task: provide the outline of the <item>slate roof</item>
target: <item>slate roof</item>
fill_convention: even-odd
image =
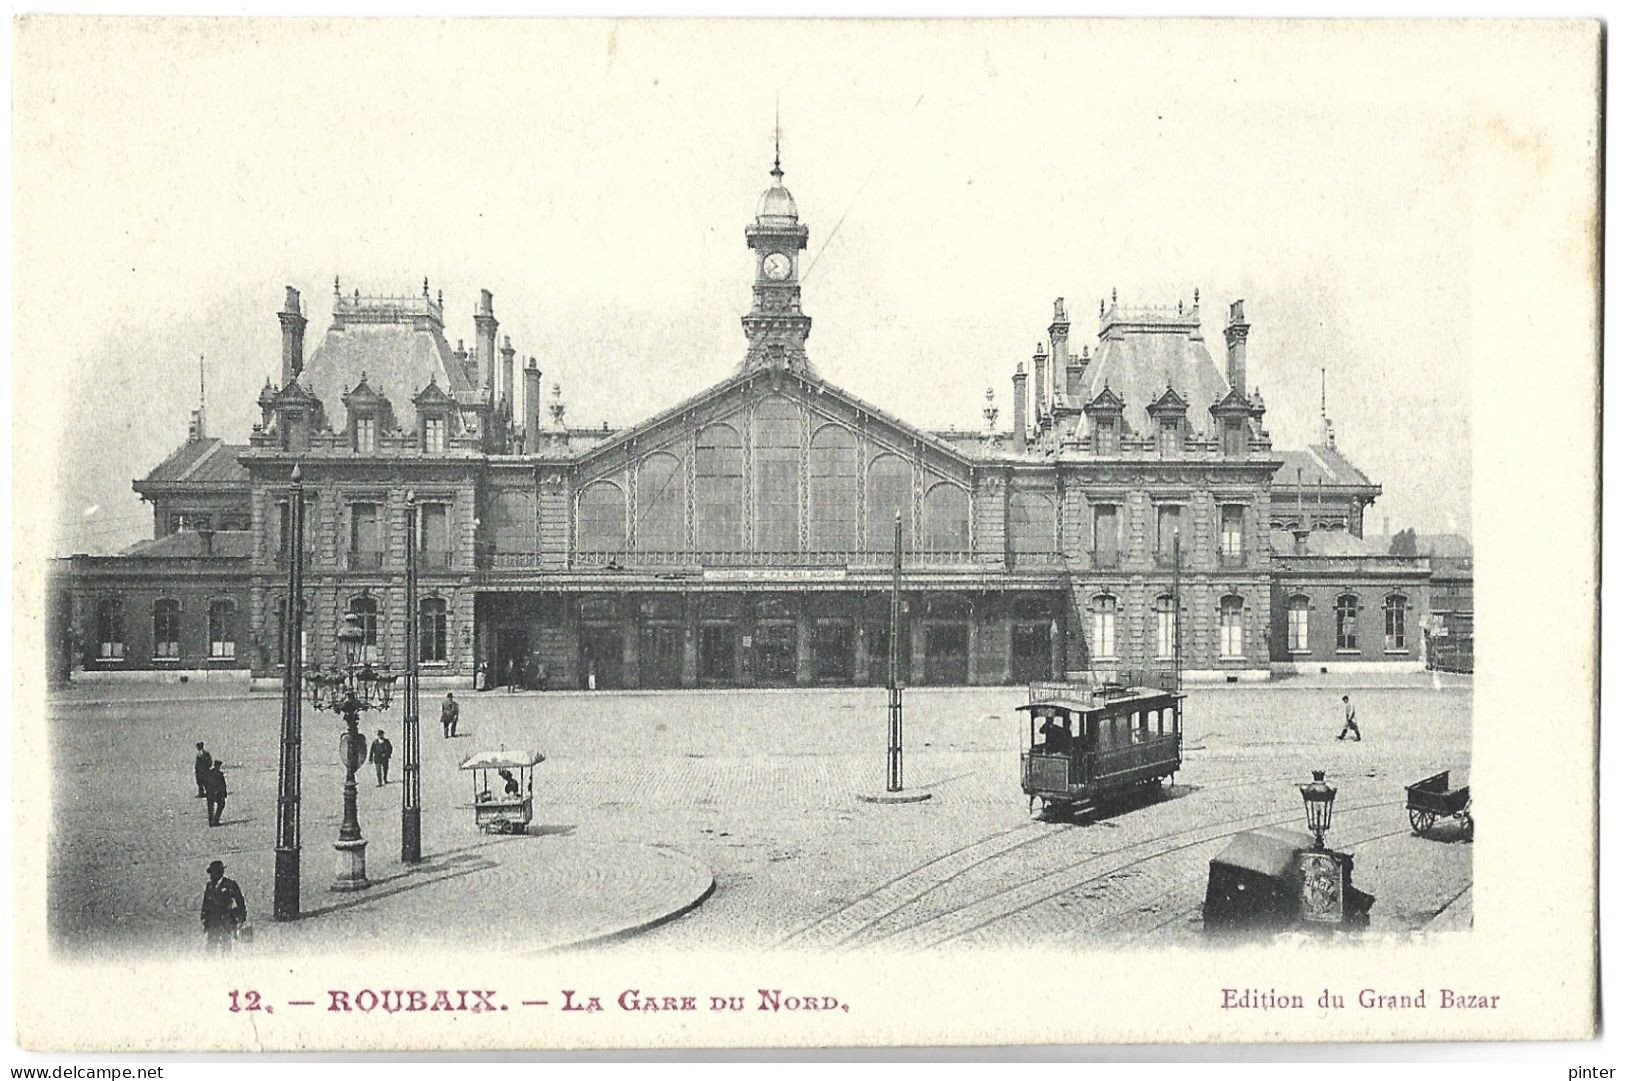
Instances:
[[[1378,487],[1365,474],[1334,448],[1316,446],[1301,450],[1275,450],[1284,461],[1273,478],[1274,485],[1291,487],[1298,485],[1301,468],[1301,481],[1306,489],[1319,485],[1331,486]]]
[[[1306,542],[1307,554],[1311,556],[1384,556],[1388,554],[1387,538],[1359,538],[1343,530],[1313,530],[1308,535]],[[1295,537],[1290,531],[1274,530],[1270,536],[1272,551],[1278,555],[1295,555]]]
[[[1213,434],[1213,420],[1207,408],[1229,390],[1228,382],[1201,338],[1200,322],[1192,308],[1182,312],[1119,308],[1115,305],[1101,318],[1101,341],[1089,365],[1082,400],[1093,401],[1108,385],[1124,403],[1124,425],[1143,435],[1151,430],[1151,419],[1146,410],[1172,387],[1189,406],[1187,422],[1191,431],[1207,438]]]
[[[370,316],[364,319],[337,315],[320,344],[311,354],[300,378],[322,402],[330,425],[338,430],[347,422],[343,394],[365,379],[370,388],[388,399],[398,422],[404,426],[416,426],[413,398],[432,380],[456,398],[477,393],[445,338],[435,306],[431,315],[425,299],[423,311],[414,310],[410,299],[381,298],[373,308],[370,298],[362,297],[346,305]]]
[[[136,484],[138,490],[152,485],[171,484],[226,486],[247,486],[249,475],[239,463],[237,456],[250,450],[246,446],[230,444],[213,437],[187,441]]]
[[[1472,558],[1473,548],[1470,540],[1456,533],[1428,534],[1417,533],[1416,538],[1418,555],[1439,558]],[[1391,535],[1375,535],[1370,539],[1382,545],[1382,550],[1386,552],[1391,541]]]
[[[253,537],[249,531],[220,531],[213,533],[206,551],[204,539],[200,533],[188,530],[158,538],[143,540],[119,553],[126,557],[157,558],[197,558],[206,555],[219,558],[246,558],[251,554]]]

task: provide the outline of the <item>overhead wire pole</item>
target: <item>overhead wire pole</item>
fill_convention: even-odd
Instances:
[[[273,918],[282,921],[297,919],[300,913],[300,823],[302,696],[302,656],[304,525],[305,508],[301,466],[294,465],[288,507],[288,575],[283,624],[283,662],[282,717],[273,904]]]
[[[402,804],[401,859],[403,863],[417,863],[422,861],[421,822],[419,692],[419,666],[420,634],[418,604],[418,508],[415,492],[409,491],[406,498],[406,562],[405,669],[402,717]]]
[[[892,794],[903,790],[903,708],[899,669],[900,595],[902,560],[902,529],[900,512],[896,512],[894,518],[894,551],[890,615],[888,701],[889,737],[887,761],[887,791]]]
[[[1180,531],[1176,529],[1174,535],[1173,566],[1173,627],[1174,689],[1176,693],[1182,690],[1182,601],[1180,587],[1181,553]]]

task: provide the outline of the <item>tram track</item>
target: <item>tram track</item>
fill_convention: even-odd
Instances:
[[[1299,815],[1268,810],[1230,818],[1130,844],[1090,856],[1063,867],[1012,886],[1001,887],[908,924],[859,941],[865,930],[880,926],[882,920],[871,921],[866,928],[848,936],[835,948],[860,949],[886,944],[911,953],[926,950],[960,939],[1053,899],[1125,871],[1233,835],[1244,822],[1257,826],[1282,825],[1296,821]],[[1402,799],[1373,802],[1345,809],[1345,815],[1404,804]],[[1079,876],[1079,872],[1087,869],[1095,872]],[[1154,845],[1140,855],[1134,852]]]
[[[844,906],[796,929],[779,941],[779,947],[843,948],[899,912],[982,867],[1022,849],[1049,840],[1075,836],[1080,826],[1064,822],[1029,821],[984,837],[944,853],[890,879]],[[1233,779],[1200,787],[1201,793],[1217,793],[1291,781],[1299,775],[1293,773],[1276,776]],[[1239,822],[1271,812],[1257,812],[1220,821]]]

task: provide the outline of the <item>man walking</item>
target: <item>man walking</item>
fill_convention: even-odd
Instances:
[[[442,705],[441,720],[443,728],[444,738],[456,738],[460,708],[452,693],[449,690]]]
[[[194,768],[194,772],[197,788],[196,798],[206,798],[205,777],[214,765],[214,761],[210,753],[206,751],[204,743],[198,741]]]
[[[1343,740],[1352,732],[1354,741],[1361,741],[1361,734],[1356,722],[1356,711],[1348,695],[1343,695],[1342,701],[1345,707],[1345,724],[1343,730],[1336,739]]]
[[[215,827],[220,825],[228,794],[226,780],[222,771],[220,762],[215,761],[204,779],[204,784],[209,827]]]
[[[377,730],[377,737],[371,745],[369,757],[374,765],[377,779],[377,786],[383,786],[388,784],[388,772],[390,760],[392,756],[392,745],[385,735],[384,730]]]
[[[217,952],[230,952],[237,932],[246,921],[246,906],[240,888],[235,881],[224,876],[225,865],[219,860],[214,860],[207,867],[208,881],[203,894],[201,914],[208,949]]]

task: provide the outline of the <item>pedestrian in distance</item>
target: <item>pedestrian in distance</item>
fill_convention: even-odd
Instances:
[[[1343,730],[1336,739],[1343,740],[1352,732],[1354,741],[1361,741],[1361,734],[1356,722],[1356,711],[1347,694],[1341,698],[1345,708],[1345,724]]]
[[[215,761],[206,775],[204,785],[206,795],[209,827],[215,827],[220,825],[228,794],[227,784],[219,761]]]
[[[520,667],[517,658],[510,658],[507,668],[507,688],[510,694],[516,692],[520,689]]]
[[[197,789],[196,798],[206,798],[205,777],[214,765],[214,760],[210,753],[206,750],[203,742],[197,742],[197,754],[195,759],[194,772]]]
[[[224,876],[225,865],[219,860],[214,860],[207,867],[208,880],[202,898],[201,917],[206,936],[207,949],[216,952],[230,952],[236,935],[247,921],[246,906],[240,888],[234,880]]]
[[[369,757],[374,766],[377,780],[377,786],[383,786],[389,783],[388,772],[393,750],[392,745],[386,736],[384,730],[380,729],[370,748]]]
[[[443,738],[454,738],[457,734],[457,727],[460,711],[460,707],[452,694],[449,690],[442,705],[441,718],[443,729]]]

